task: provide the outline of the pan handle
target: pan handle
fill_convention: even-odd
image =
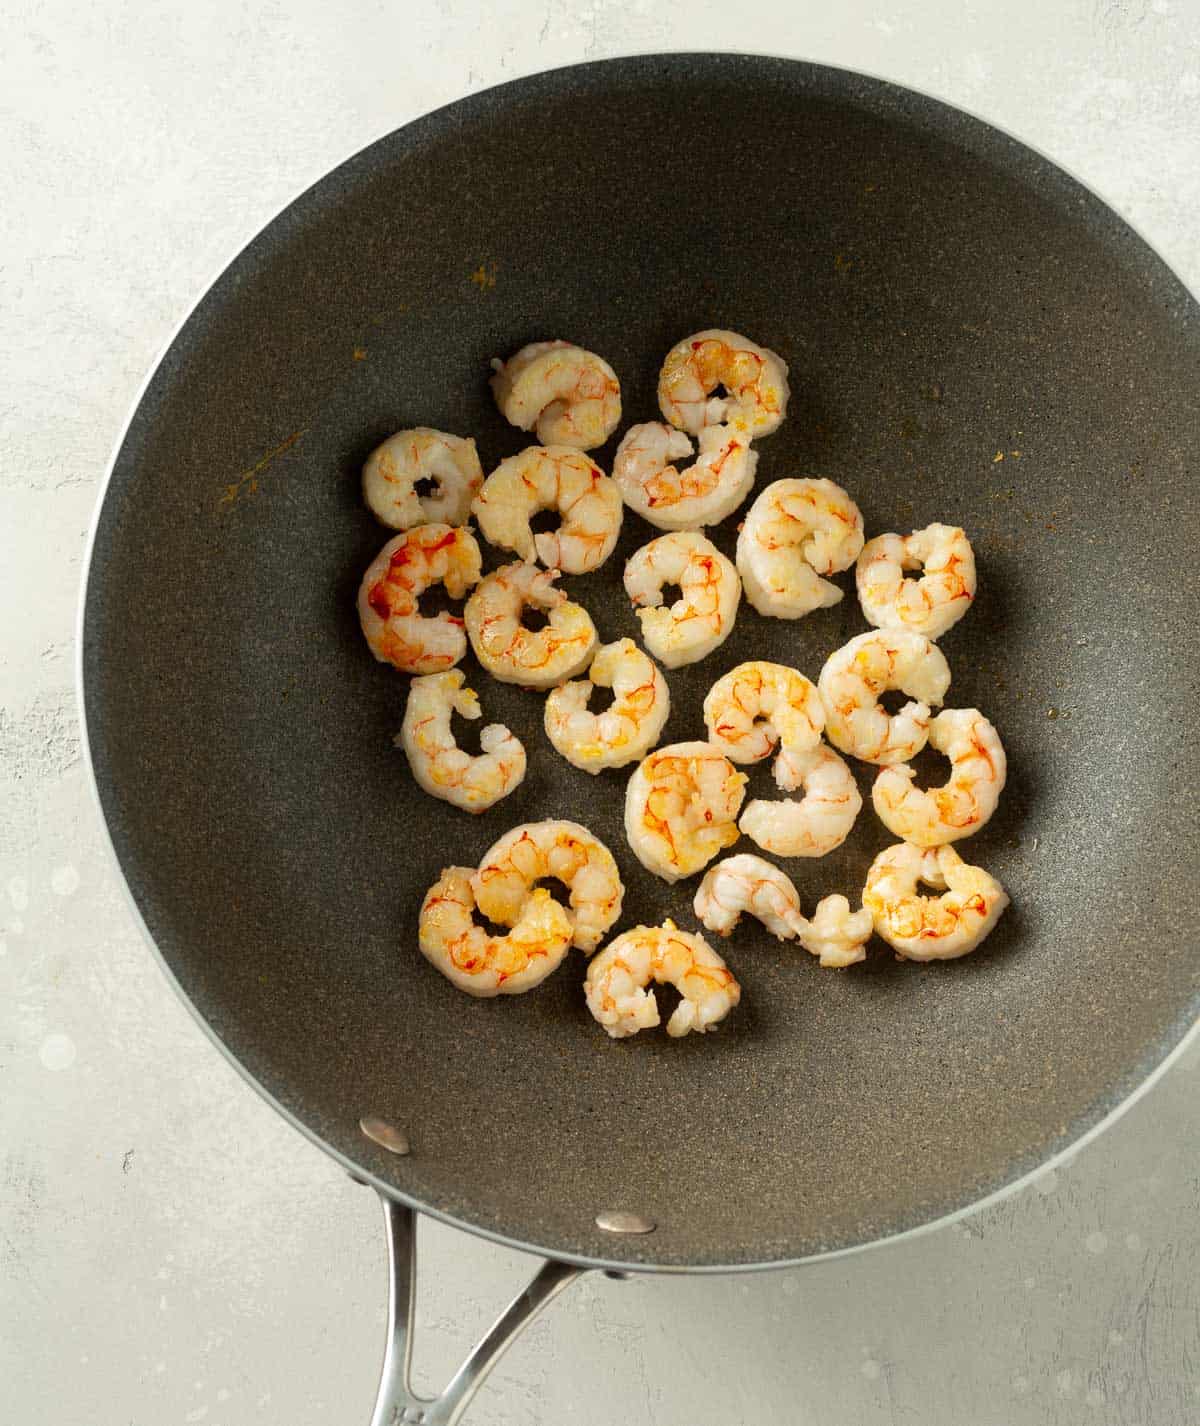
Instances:
[[[416,1396],[410,1384],[413,1308],[416,1279],[416,1212],[381,1193],[388,1247],[389,1284],[388,1303],[388,1333],[379,1388],[370,1426],[455,1426],[492,1367],[521,1331],[563,1290],[586,1270],[552,1260],[545,1262],[467,1357],[439,1397],[429,1400]]]

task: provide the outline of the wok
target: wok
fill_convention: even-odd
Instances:
[[[756,57],[674,54],[598,63],[527,78],[455,103],[371,145],[300,196],[243,251],[196,305],[146,384],[116,453],[94,529],[80,639],[87,742],[102,811],[132,899],[170,977],[219,1047],[286,1117],[384,1197],[392,1243],[394,1324],[377,1420],[451,1420],[521,1320],[581,1269],[725,1270],[793,1263],[917,1230],[1005,1188],[1101,1125],[1163,1066],[1194,1023],[1199,979],[1189,924],[1200,830],[1188,791],[1200,782],[1196,710],[1200,312],[1165,264],[1104,203],[1046,159],[976,119],[883,82],[808,64]],[[825,474],[854,493],[871,534],[945,519],[968,529],[979,559],[979,599],[941,643],[954,673],[949,706],[979,706],[1001,729],[1011,777],[996,818],[962,850],[1005,882],[1014,904],[979,952],[951,965],[900,964],[876,941],[865,965],[837,974],[745,923],[727,949],[745,996],[716,1036],[610,1042],[587,1016],[578,954],[532,994],[481,1002],[455,991],[416,951],[416,911],[443,863],[472,863],[508,825],[547,815],[580,819],[610,844],[628,885],[622,926],[690,917],[693,883],[671,888],[639,867],[620,829],[625,770],[591,778],[554,755],[540,730],[542,699],[465,668],[489,718],[509,724],[529,749],[529,776],[516,794],[477,820],[424,796],[394,748],[408,681],[372,659],[357,628],[353,593],[386,534],[362,507],[357,476],[366,453],[394,429],[421,423],[477,437],[486,470],[528,442],[497,413],[485,382],[490,357],[558,335],[603,352],[622,377],[626,423],[655,417],[656,369],[679,336],[711,325],[740,329],[790,362],[794,397],[783,429],[762,443],[757,487],[784,475]],[[412,1209],[551,1259],[439,1403],[420,1405],[404,1387]],[[792,663],[809,673],[865,623],[850,597],[797,623],[763,619],[743,603],[733,636],[712,657],[669,675],[674,708],[663,741],[697,737],[703,693],[718,674],[749,656]],[[597,574],[567,581],[607,640],[638,631],[619,579],[625,557],[655,532],[628,512],[618,551]],[[856,888],[889,835],[866,809],[846,845],[822,861],[789,863],[805,899]],[[732,554],[735,518],[714,539]]]

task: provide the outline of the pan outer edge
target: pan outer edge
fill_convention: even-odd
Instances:
[[[1136,1084],[1053,1152],[984,1195],[946,1213],[886,1235],[793,1257],[728,1263],[656,1262],[646,1251],[655,1239],[613,1241],[629,1254],[607,1256],[556,1250],[483,1226],[420,1200],[388,1183],[366,1164],[341,1152],[282,1104],[225,1044],[182,987],[149,930],[121,865],[102,799],[89,735],[84,643],[99,528],[119,456],[151,383],[197,310],[225,272],[257,238],[341,168],[358,161],[397,130],[387,130],[335,164],[282,204],[217,270],[203,286],[162,345],[138,387],[113,446],[98,490],[84,548],[84,570],[76,616],[74,658],[83,762],[86,778],[103,826],[105,844],[136,926],[152,951],[166,979],[202,1031],[240,1075],[284,1119],[356,1179],[430,1217],[501,1245],[589,1268],[672,1273],[719,1273],[760,1271],[849,1256],[883,1244],[900,1242],[956,1222],[1025,1188],[1043,1174],[1065,1164],[1139,1101],[1200,1038],[1200,1017],[1193,1020]],[[685,51],[665,53],[649,51],[528,73],[436,108],[401,127],[438,124],[507,90],[519,91],[551,75],[560,81],[573,73],[597,71],[632,60],[764,61],[879,85],[896,113],[939,113],[968,120],[1069,180],[1120,221],[1195,303],[1200,298],[1135,222],[1090,183],[1034,144],[964,106],[875,74],[779,55]],[[1169,1037],[1170,1031],[1146,1052],[1152,1055]]]

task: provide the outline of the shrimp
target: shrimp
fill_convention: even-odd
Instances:
[[[474,440],[423,427],[399,431],[374,450],[367,459],[362,474],[363,499],[379,521],[395,530],[405,530],[424,523],[466,524],[471,502],[484,479]],[[422,479],[436,482],[436,489],[428,495],[418,495],[416,485]]]
[[[852,566],[863,545],[863,518],[856,504],[839,485],[823,479],[781,479],[765,487],[752,504],[737,539],[736,562],[750,602],[763,616],[794,619],[842,601],[844,591],[824,577]]]
[[[710,425],[728,424],[752,439],[775,432],[784,419],[788,398],[787,365],[779,356],[740,335],[726,330],[708,329],[683,339],[668,353],[660,373],[658,388],[659,406],[668,423],[693,435]],[[719,387],[724,389],[724,396],[712,395]]]
[[[769,757],[778,746],[799,753],[819,743],[825,719],[824,709],[816,686],[794,668],[764,661],[751,661],[736,666],[714,683],[703,703],[703,713],[711,742],[730,758],[740,763],[753,763]]]
[[[636,608],[642,627],[642,638],[649,652],[670,670],[699,660],[719,646],[733,630],[742,587],[735,567],[707,538],[696,532],[676,532],[656,538],[635,552],[625,564],[624,587]],[[682,597],[669,607],[662,607],[662,587],[669,583],[678,584]]]
[[[797,939],[804,949],[819,958],[821,966],[844,967],[865,959],[865,945],[873,930],[872,914],[866,908],[851,913],[847,899],[839,894],[825,897],[818,904],[811,921],[802,916],[800,897],[792,881],[778,868],[753,854],[740,854],[721,861],[707,871],[694,900],[694,911],[705,927],[725,937],[732,933],[744,911],[760,920],[771,933],[784,940]]]
[[[536,428],[537,439],[545,446],[560,445],[585,451],[603,444],[617,427],[621,417],[620,385],[614,370],[603,358],[568,342],[559,340],[529,343],[506,362],[493,358],[494,374],[490,382],[498,406],[507,421],[525,431]]]
[[[672,462],[692,454],[692,442],[684,432],[657,422],[635,425],[625,433],[614,458],[612,476],[629,508],[660,529],[673,531],[719,524],[741,504],[753,483],[758,458],[747,437],[724,425],[705,426],[699,433],[699,454],[695,463],[680,470]]]
[[[920,847],[932,847],[956,841],[980,830],[993,815],[1006,780],[1006,754],[994,725],[975,709],[943,710],[930,724],[929,745],[950,759],[953,768],[949,781],[942,787],[922,791],[914,786],[915,770],[905,765],[886,767],[877,775],[871,796],[876,813],[893,834]]]
[[[544,714],[545,731],[554,748],[573,765],[595,775],[605,768],[618,768],[643,757],[658,740],[671,708],[668,686],[659,668],[630,638],[598,647],[586,679],[560,685],[547,695]],[[596,686],[613,689],[613,702],[603,712],[594,713],[586,706]]]
[[[794,939],[806,923],[801,913],[800,897],[791,879],[777,867],[752,854],[739,854],[719,861],[706,871],[694,898],[693,908],[697,917],[706,928],[722,936],[729,936],[745,911],[759,920],[778,939]]]
[[[802,752],[781,749],[772,770],[777,784],[785,791],[803,790],[804,796],[798,800],[752,800],[739,821],[740,830],[766,851],[785,857],[822,857],[843,843],[850,833],[863,802],[850,769],[842,758],[823,742]]]
[[[479,997],[521,993],[534,987],[558,967],[571,946],[572,928],[566,911],[543,887],[535,890],[509,934],[501,936],[490,934],[474,922],[475,901],[471,889],[471,869],[451,866],[443,870],[439,881],[426,893],[419,916],[419,948],[429,962],[460,989]]]
[[[546,447],[534,446],[502,461],[486,480],[471,506],[484,537],[493,544],[513,550],[527,563],[539,558],[546,566],[581,575],[598,567],[611,554],[621,528],[623,509],[619,488],[587,455],[562,445]],[[533,534],[530,522],[535,513],[551,508],[563,516],[558,530]]]
[[[901,630],[873,630],[853,638],[827,658],[817,681],[826,712],[826,735],[837,748],[861,760],[884,766],[909,761],[926,744],[931,715],[930,704],[941,704],[951,682],[950,669],[941,651],[923,635]],[[892,716],[876,701],[884,691],[898,688],[913,700]]]
[[[980,868],[964,863],[952,846],[942,846],[929,850],[901,842],[879,853],[869,870],[862,902],[871,912],[876,932],[904,958],[921,961],[955,958],[970,953],[988,936],[1010,901],[1001,883]],[[918,880],[943,893],[936,898],[914,894]]]
[[[806,951],[819,958],[819,964],[824,967],[843,968],[861,962],[866,956],[865,946],[873,931],[872,913],[864,907],[853,913],[845,896],[835,894],[824,897],[818,903],[813,916],[799,935],[800,943]]]
[[[753,800],[746,809],[738,826],[766,850],[785,856],[822,856],[845,840],[862,805],[852,774],[840,758],[820,741],[826,714],[817,688],[797,670],[767,662],[748,662],[733,669],[714,684],[704,702],[704,716],[712,744],[741,763],[760,761],[779,749],[773,770],[777,784],[787,792],[803,788],[806,794],[800,802]]]
[[[481,755],[473,756],[457,747],[450,721],[454,712],[474,721],[482,716],[477,695],[464,685],[465,675],[458,669],[413,679],[411,684],[402,729],[394,741],[405,752],[415,780],[426,792],[469,812],[481,813],[514,790],[525,777],[527,755],[521,742],[503,725],[489,724],[480,731]]]
[[[368,568],[360,585],[357,604],[362,630],[375,657],[406,673],[429,674],[448,669],[460,661],[467,650],[462,620],[444,612],[431,617],[420,614],[417,599],[427,589],[440,581],[453,599],[462,598],[481,576],[481,553],[471,531],[442,524],[420,525],[391,539]]]
[[[584,607],[567,600],[565,593],[553,585],[559,571],[539,569],[536,565],[517,563],[498,568],[481,581],[464,608],[464,620],[471,645],[481,665],[498,680],[534,689],[547,689],[581,672],[590,662],[597,640],[596,628]],[[521,623],[521,612],[526,605],[547,611],[548,623],[534,632]]]
[[[518,825],[496,841],[484,856],[470,881],[477,908],[492,921],[512,927],[518,924],[539,880],[557,879],[569,889],[571,935],[574,946],[589,952],[596,948],[604,934],[620,915],[624,891],[617,865],[609,849],[585,827],[571,821],[552,820]]]
[[[878,627],[908,629],[936,640],[968,611],[976,591],[976,566],[972,548],[962,528],[934,523],[906,537],[891,533],[874,537],[863,548],[857,560],[856,579],[861,608],[869,623]],[[904,570],[924,569],[920,580],[905,579]]]
[[[675,882],[698,871],[738,837],[736,820],[744,795],[745,777],[711,744],[696,741],[670,745],[649,754],[630,777],[626,792],[625,827],[630,846],[645,867],[668,882]]]
[[[612,1038],[624,1038],[661,1023],[654,991],[644,989],[652,982],[673,984],[683,997],[667,1021],[667,1035],[678,1038],[692,1031],[702,1034],[714,1028],[740,1000],[741,988],[723,960],[699,934],[682,932],[669,919],[660,927],[638,926],[616,938],[590,962],[584,984],[589,1011]]]

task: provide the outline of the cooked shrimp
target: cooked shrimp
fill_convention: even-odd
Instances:
[[[949,668],[941,651],[923,635],[901,630],[874,630],[855,637],[828,658],[819,675],[818,686],[826,712],[826,735],[842,751],[869,763],[888,765],[909,761],[926,744],[931,716],[930,704],[941,704],[952,680]],[[897,688],[913,700],[892,716],[876,701],[882,693]]]
[[[484,537],[492,544],[513,550],[527,563],[539,558],[546,565],[575,575],[597,568],[612,551],[621,528],[623,509],[619,488],[588,456],[566,446],[532,447],[502,461],[486,480],[471,506]],[[529,521],[541,510],[558,511],[563,518],[558,530],[533,534]]]
[[[432,965],[460,989],[479,997],[521,993],[543,981],[561,962],[571,946],[572,928],[566,911],[543,887],[535,890],[509,934],[501,936],[490,934],[472,920],[475,904],[470,882],[471,869],[449,866],[425,896],[419,916],[419,948]]]
[[[779,749],[773,772],[779,786],[787,791],[805,790],[802,801],[752,801],[741,816],[740,829],[765,849],[784,856],[822,856],[845,840],[861,807],[861,798],[846,763],[820,741],[825,715],[817,688],[797,670],[773,663],[751,662],[739,665],[716,682],[705,699],[704,716],[713,745],[741,763],[759,761]]]
[[[498,680],[534,689],[547,689],[581,672],[589,664],[598,636],[589,614],[554,585],[558,570],[540,570],[536,565],[518,563],[501,567],[482,579],[464,608],[465,625],[474,651],[482,666]],[[526,606],[547,611],[548,623],[537,631],[530,630],[521,623],[521,613]]]
[[[829,895],[819,901],[813,916],[799,935],[800,944],[811,954],[817,956],[821,966],[840,968],[861,962],[866,956],[865,946],[873,931],[872,913],[864,907],[852,913],[847,898],[841,895]]]
[[[754,763],[771,755],[778,746],[798,753],[818,744],[824,724],[824,710],[816,685],[792,667],[764,661],[752,661],[738,665],[715,682],[704,700],[703,711],[711,742],[733,760],[742,763]]]
[[[730,935],[744,912],[756,917],[772,934],[781,939],[795,939],[806,923],[801,913],[800,897],[791,879],[781,870],[759,857],[751,854],[739,854],[719,861],[706,871],[695,896],[693,906],[695,914],[706,928],[722,936]]]
[[[523,745],[506,727],[491,723],[480,732],[481,755],[471,756],[456,745],[450,721],[454,712],[474,721],[482,716],[477,694],[464,686],[465,675],[458,669],[417,678],[411,682],[402,729],[394,741],[403,748],[417,783],[427,792],[465,810],[479,814],[513,791],[525,777],[526,755]]]
[[[1006,780],[1006,754],[995,727],[976,709],[957,709],[942,711],[930,724],[928,744],[951,760],[952,772],[946,785],[924,791],[914,786],[915,770],[905,765],[886,767],[877,776],[872,792],[873,808],[892,834],[924,848],[955,842],[980,830],[994,813]]]
[[[692,442],[685,433],[658,422],[632,426],[623,437],[614,458],[612,475],[626,504],[650,523],[665,531],[695,529],[720,523],[741,504],[753,483],[758,457],[749,444],[749,438],[724,425],[706,426],[699,434],[699,455],[694,463],[680,470],[672,462],[692,454]]]
[[[674,426],[696,436],[706,426],[728,424],[752,439],[775,432],[784,419],[789,393],[786,363],[777,355],[736,333],[712,328],[692,335],[677,343],[668,354],[661,369],[658,388],[659,404],[664,417]],[[725,396],[713,396],[719,386],[725,390]]]
[[[678,532],[661,536],[636,551],[625,564],[624,587],[636,608],[641,623],[643,640],[649,652],[670,670],[699,660],[719,646],[732,633],[742,586],[734,566],[707,538],[697,532]],[[678,584],[682,597],[669,607],[662,607],[662,589],[665,584]]]
[[[484,480],[474,440],[420,427],[397,432],[373,451],[363,467],[362,485],[365,502],[382,524],[402,531],[424,523],[466,524],[472,499]],[[437,483],[434,492],[419,496],[416,485],[424,479]]]
[[[547,695],[543,722],[548,738],[557,751],[575,766],[596,775],[604,768],[617,768],[641,758],[657,742],[670,710],[669,688],[659,668],[629,637],[598,647],[586,679],[562,684]],[[594,713],[586,706],[596,686],[613,689],[613,702],[603,712]]]
[[[365,573],[358,592],[357,606],[364,635],[376,658],[408,673],[427,674],[443,671],[459,662],[467,649],[462,620],[444,612],[429,617],[419,613],[418,596],[435,584],[442,582],[451,598],[460,599],[480,578],[482,555],[470,530],[439,524],[417,526],[387,542]]]
[[[712,744],[696,741],[670,745],[650,753],[633,773],[626,788],[625,827],[631,849],[646,868],[671,883],[692,875],[738,838],[736,820],[743,798],[746,779]]]
[[[545,446],[559,445],[585,450],[602,445],[618,426],[621,415],[620,384],[611,366],[601,357],[563,340],[529,343],[506,362],[493,358],[491,384],[499,410],[511,424],[527,431],[536,427],[537,438]]]
[[[818,903],[811,921],[802,916],[800,897],[792,881],[779,869],[753,854],[740,854],[721,861],[707,871],[694,900],[694,912],[708,929],[728,937],[744,912],[754,916],[779,939],[798,939],[803,948],[819,958],[822,966],[844,967],[865,959],[865,945],[872,932],[872,915],[866,908],[852,913],[845,897],[838,895],[827,896]]]
[[[960,957],[975,949],[989,933],[1010,901],[1001,883],[980,868],[965,863],[950,845],[927,850],[901,842],[880,853],[869,870],[862,900],[873,916],[875,931],[904,958],[922,961]],[[918,880],[943,893],[936,898],[916,895]]]
[[[909,629],[936,640],[967,612],[976,592],[976,567],[972,548],[962,528],[935,523],[906,537],[890,533],[873,538],[863,548],[857,562],[856,579],[861,608],[869,623],[878,627]],[[904,571],[924,569],[921,579],[906,579]]]
[[[499,839],[485,854],[470,882],[478,909],[497,924],[517,925],[538,881],[556,878],[569,889],[572,942],[578,948],[591,952],[620,914],[624,890],[615,860],[606,846],[585,827],[574,822],[552,820],[518,825]]]
[[[863,518],[856,504],[841,487],[826,479],[781,479],[767,486],[756,498],[739,533],[735,560],[749,600],[758,612],[766,616],[793,619],[840,602],[844,591],[824,577],[852,566],[863,545]]]
[[[740,1000],[741,988],[723,960],[700,935],[679,931],[669,919],[660,927],[639,926],[618,936],[590,962],[584,986],[589,1010],[612,1038],[624,1038],[661,1023],[654,991],[644,989],[652,982],[673,984],[683,997],[666,1023],[668,1036],[681,1037],[692,1031],[703,1033],[712,1029]]]
[[[782,748],[772,769],[777,783],[785,791],[803,790],[804,796],[797,800],[752,800],[739,821],[740,830],[765,850],[784,857],[821,857],[843,843],[850,832],[863,803],[851,771],[843,759],[823,742],[799,753]]]

